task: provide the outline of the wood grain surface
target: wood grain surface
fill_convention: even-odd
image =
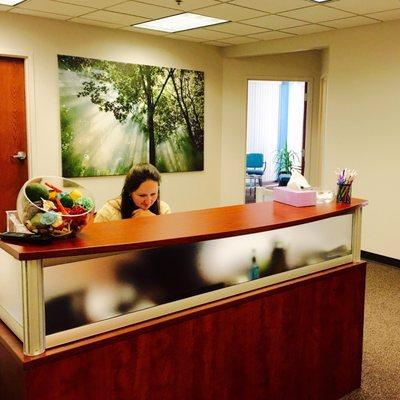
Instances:
[[[6,231],[6,210],[16,210],[16,201],[19,190],[28,178],[28,173],[27,160],[21,161],[11,157],[19,151],[23,151],[27,154],[25,89],[24,64],[24,59],[17,59],[4,57],[0,57],[0,162],[1,168],[0,191],[0,232]]]
[[[332,203],[308,207],[294,207],[276,202],[268,202],[239,205],[186,212],[176,213],[149,218],[128,219],[119,221],[91,224],[86,227],[74,239],[59,239],[50,244],[42,245],[23,245],[7,243],[0,240],[0,247],[19,260],[27,260],[78,255],[95,254],[194,242],[272,230],[301,224],[348,213],[367,204],[366,200],[352,199],[351,205]]]

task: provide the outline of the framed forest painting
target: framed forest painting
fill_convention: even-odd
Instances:
[[[139,162],[150,162],[162,172],[178,172],[203,170],[204,151],[204,72],[198,71],[116,62],[70,56],[58,55],[59,74],[62,167],[63,177],[73,177],[119,175],[126,174],[132,165]]]

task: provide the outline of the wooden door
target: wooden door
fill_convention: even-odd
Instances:
[[[24,60],[5,57],[0,57],[0,163],[1,167],[0,178],[0,232],[6,231],[6,217],[5,210],[16,210],[16,201],[19,190],[28,178],[28,168],[27,159],[20,159],[12,157],[20,152],[27,153],[26,120],[25,93]]]

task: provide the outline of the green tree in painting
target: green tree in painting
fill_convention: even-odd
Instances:
[[[201,72],[181,70],[151,66],[120,63],[76,57],[59,56],[60,67],[81,73],[85,78],[82,84],[82,89],[77,93],[77,97],[89,97],[91,102],[96,105],[100,111],[113,113],[115,119],[122,124],[129,119],[135,122],[148,139],[149,147],[149,162],[166,171],[167,167],[162,165],[161,158],[156,155],[157,146],[165,142],[170,142],[174,149],[179,149],[185,156],[191,169],[201,169],[203,165],[204,127],[204,78]],[[178,166],[173,170],[180,170]]]
[[[147,134],[149,142],[149,162],[155,165],[156,161],[154,118],[156,107],[168,81],[173,73],[172,69],[166,70],[162,68],[140,65],[118,64],[114,63],[102,62],[101,72],[91,71],[92,80],[83,83],[83,91],[78,95],[83,96],[89,96],[92,102],[98,105],[101,111],[108,111],[112,112],[117,120],[122,123],[129,117],[136,118],[136,122],[141,124],[143,131]],[[110,99],[109,92],[115,90],[117,94],[115,98]],[[146,117],[144,125],[143,123],[143,113]]]
[[[81,164],[79,161],[79,157],[74,153],[72,144],[73,138],[73,134],[71,110],[62,105],[60,115],[61,129],[62,147],[61,145],[62,153],[63,176],[81,176],[83,171],[82,170]]]
[[[188,135],[194,147],[199,151],[203,151],[204,141],[204,130],[203,126],[204,120],[203,116],[204,102],[204,81],[203,74],[195,71],[191,73],[185,70],[179,70],[174,73],[172,77],[172,81],[175,92],[175,99],[178,104],[185,122]]]

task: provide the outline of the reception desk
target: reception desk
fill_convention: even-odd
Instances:
[[[361,210],[366,201],[354,199],[350,205],[332,203],[300,208],[273,202],[224,207],[138,219],[88,225],[76,238],[62,239],[43,245],[0,243],[0,376],[0,398],[11,399],[245,399],[337,399],[360,385],[361,368],[365,263],[360,261]]]

